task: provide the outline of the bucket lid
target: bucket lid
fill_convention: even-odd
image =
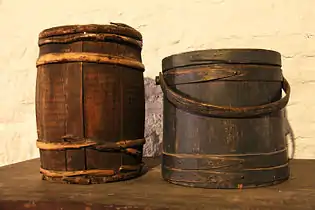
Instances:
[[[166,57],[162,61],[162,68],[163,72],[171,69],[181,67],[194,65],[211,64],[255,64],[281,66],[281,53],[272,50],[260,49],[247,49],[243,48],[238,49],[236,48],[234,49],[217,49],[203,50],[193,51],[176,54]]]
[[[129,26],[125,24],[121,23],[111,23],[107,25],[92,24],[84,25],[70,25],[58,26],[46,29],[40,32],[39,36],[39,40],[40,39],[56,36],[66,35],[78,33],[108,33],[127,36],[128,37],[133,38],[137,40],[142,41],[142,36],[140,32]]]

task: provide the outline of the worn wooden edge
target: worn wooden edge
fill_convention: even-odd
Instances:
[[[198,154],[194,155],[176,154],[172,154],[163,152],[163,165],[168,167],[180,169],[185,170],[207,170],[232,171],[239,171],[254,170],[264,168],[268,168],[285,164],[287,164],[289,161],[286,149],[273,153],[257,153],[256,155],[248,154],[231,156],[231,155],[224,156],[218,155],[208,155]]]
[[[162,166],[164,167],[171,170],[176,171],[194,172],[210,173],[210,174],[214,173],[219,174],[223,173],[221,174],[227,173],[226,171],[222,171],[215,169],[211,170],[203,169],[183,169],[173,168],[163,165]],[[287,168],[289,166],[289,162],[286,162],[281,165],[274,166],[268,167],[261,168],[263,167],[257,168],[243,169],[243,171],[263,171],[268,171],[276,169]],[[238,171],[238,172],[242,172],[242,171]],[[236,173],[235,171],[234,173]]]
[[[278,185],[288,180],[290,178],[288,177],[285,178],[269,182],[256,184],[254,186],[253,184],[249,185],[238,184],[238,185],[234,187],[218,186],[209,185],[206,183],[191,182],[187,181],[188,182],[181,180],[181,181],[164,178],[164,180],[171,184],[172,184],[185,187],[199,188],[214,189],[251,189],[265,187],[276,185]]]
[[[111,176],[115,174],[116,174],[115,170],[109,169],[92,169],[88,170],[70,171],[57,171],[40,168],[40,173],[50,177],[64,177],[79,176],[83,175],[102,176]],[[119,169],[118,171],[126,171],[124,170],[131,171],[139,171],[143,166],[143,162],[142,164],[136,165],[122,165]]]
[[[44,174],[45,176],[54,177],[64,177],[77,176],[86,175],[103,176],[110,176],[115,174],[115,172],[114,170],[98,169],[85,170],[77,171],[56,171],[40,168],[40,173]]]
[[[100,144],[99,141],[93,140],[95,139],[83,138],[85,139],[80,139],[80,141],[70,142],[61,142],[63,143],[50,142],[43,140],[37,140],[36,143],[37,148],[45,150],[53,150],[72,149],[76,149],[94,146],[98,148],[107,149],[118,149],[132,147],[137,146],[141,146],[145,144],[145,139],[126,140],[115,142],[107,142]],[[64,137],[67,138],[69,137]]]
[[[219,70],[222,71],[232,72],[233,71],[239,71],[243,73],[252,70],[252,69],[262,71],[271,71],[275,73],[280,74],[281,74],[282,77],[282,68],[278,66],[251,64],[241,64],[237,65],[223,63],[221,64],[211,64],[207,65],[207,64],[195,66],[191,66],[176,68],[167,71],[162,74],[165,75],[170,75],[185,74],[183,75],[189,74],[192,72],[196,72],[200,73],[205,72],[211,72],[211,73]]]
[[[120,167],[118,171],[112,170],[101,170],[99,169],[95,170],[73,171],[53,171],[40,168],[40,172],[43,180],[55,183],[70,184],[77,184],[82,185],[97,184],[108,183],[128,180],[136,178],[141,176],[148,172],[147,164],[143,163],[137,165],[125,165]]]
[[[80,62],[101,63],[105,63],[130,67],[139,70],[143,72],[144,70],[144,65],[140,62],[139,61],[123,57],[110,55],[108,54],[93,53],[81,52],[73,53],[75,52],[68,52],[66,53],[51,53],[43,55],[39,57],[36,63],[36,67],[38,67],[42,65],[58,63],[71,62]]]
[[[164,72],[169,70],[175,68],[183,67],[192,65],[213,64],[247,64],[270,65],[281,66],[281,55],[278,51],[264,49],[238,48],[232,48],[228,49],[213,49],[192,51],[175,54],[166,57],[162,59],[162,71]]]
[[[33,210],[168,210],[171,208],[165,207],[154,207],[147,205],[140,204],[138,205],[125,205],[109,204],[91,203],[85,202],[63,201],[54,200],[52,201],[37,201],[33,200],[25,201],[24,200],[10,201],[4,200],[6,201],[0,201],[0,210],[20,210],[24,209]],[[179,208],[182,209],[184,208]]]
[[[289,164],[287,163],[282,165],[273,167],[263,168],[259,168],[251,170],[235,171],[206,170],[183,170],[175,168],[171,168],[164,165],[162,165],[162,176],[164,180],[178,185],[194,187],[198,188],[217,189],[229,189],[252,188],[256,188],[265,186],[269,186],[273,185],[278,184],[290,178],[290,173]]]
[[[2,184],[0,200],[0,209],[7,210],[15,209],[46,210],[74,210],[103,210],[109,208],[113,205],[113,209],[148,209],[155,210],[160,208],[188,210],[195,209],[262,209],[284,209],[288,210],[301,209],[314,209],[315,206],[312,173],[314,164],[314,160],[292,160],[292,175],[288,181],[276,186],[264,187],[253,189],[201,189],[174,185],[166,183],[160,179],[160,167],[156,167],[158,163],[151,166],[148,174],[140,178],[126,182],[122,182],[103,185],[78,186],[63,186],[40,181],[32,169],[34,165],[38,165],[40,159],[36,158],[34,159],[2,167]],[[16,177],[17,185],[14,185],[14,180],[12,174],[18,176],[20,170],[27,170],[30,176]],[[11,174],[7,181],[5,178],[7,173]],[[18,186],[23,182],[23,186]]]
[[[66,35],[66,34],[85,33],[83,32],[90,33],[110,33],[119,35],[123,35],[142,41],[142,35],[140,32],[133,28],[125,24],[119,23],[112,23],[103,25],[99,24],[85,24],[69,25],[57,26],[49,28],[42,30],[39,34],[39,39],[55,36]]]
[[[167,156],[172,156],[180,158],[240,158],[248,156],[271,156],[277,154],[282,153],[287,151],[287,148],[285,148],[275,151],[260,153],[252,153],[234,154],[193,154],[175,153],[170,153],[164,152],[161,154],[169,155]]]
[[[107,41],[113,41],[117,42],[128,43],[136,46],[141,49],[143,45],[142,41],[136,40],[136,39],[121,35],[112,34],[108,34],[102,33],[103,34],[89,33],[80,33],[76,34],[73,34],[61,36],[48,37],[46,38],[39,39],[38,44],[39,47],[46,44],[63,44],[75,42],[80,41],[98,41],[102,42]]]
[[[48,142],[37,140],[36,144],[37,148],[44,150],[55,150],[72,149],[76,149],[83,148],[91,146],[98,144],[97,143],[93,141],[87,141],[72,143],[64,142],[66,143],[56,143]]]

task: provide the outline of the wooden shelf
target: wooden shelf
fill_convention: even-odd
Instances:
[[[162,180],[160,173],[159,159],[149,159],[146,159],[149,171],[139,178],[127,181],[113,183],[93,185],[74,185],[51,183],[46,181],[42,181],[39,172],[39,159],[35,159],[19,163],[6,166],[0,168],[0,210],[18,210],[22,209],[35,210],[88,210],[121,209],[125,210],[142,209],[150,210],[165,209],[245,209],[272,209],[279,210],[284,209],[288,210],[295,209],[299,210],[306,209],[315,209],[315,160],[294,160],[290,162],[292,174],[290,180],[275,186],[262,188],[239,190],[216,190],[184,187],[170,184]]]

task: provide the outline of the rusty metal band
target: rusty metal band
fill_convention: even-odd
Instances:
[[[71,171],[57,171],[40,168],[40,173],[46,176],[51,177],[65,177],[82,176],[86,175],[95,176],[112,176],[116,174],[115,170],[109,169],[93,169],[89,170]],[[138,165],[123,165],[118,169],[118,173],[120,173],[123,171],[130,171],[130,172],[134,171],[138,171],[142,169],[143,165],[144,164],[140,164]]]
[[[163,73],[164,78],[168,85],[173,85],[188,84],[219,80],[222,81],[274,81],[281,82],[283,79],[282,72],[281,68],[277,66],[257,65],[245,65],[217,64],[211,64],[213,65],[194,66],[184,67],[180,69],[173,69]]]
[[[47,64],[61,63],[68,62],[81,62],[100,63],[104,63],[118,65],[125,66],[137,69],[143,71],[144,71],[144,65],[140,62],[133,59],[106,54],[92,53],[83,52],[77,53],[72,52],[68,52],[66,53],[51,53],[40,56],[37,61],[36,66],[36,67]]]
[[[40,46],[47,44],[62,44],[80,41],[101,41],[99,42],[109,41],[124,42],[140,47],[138,48],[142,48],[142,41],[137,40],[126,36],[112,34],[108,34],[88,33],[85,34],[83,33],[79,34],[75,34],[60,36],[49,37],[44,39],[39,39],[38,44]]]
[[[282,88],[286,94],[284,97],[277,101],[263,105],[247,107],[241,107],[219,106],[210,104],[196,100],[175,91],[167,84],[162,73],[160,73],[157,80],[160,85],[166,99],[176,107],[183,110],[193,114],[216,117],[229,118],[234,118],[255,117],[272,113],[280,110],[284,108],[287,104],[289,100],[290,94],[290,86],[287,80],[284,77],[282,83]]]
[[[128,153],[135,154],[141,154],[141,151],[138,150],[130,147],[143,146],[145,143],[145,139],[126,140],[115,142],[106,142],[98,143],[101,141],[94,139],[85,138],[81,138],[70,136],[63,136],[62,138],[66,140],[71,139],[77,140],[74,142],[70,142],[64,141],[66,142],[58,143],[46,142],[42,140],[37,140],[36,144],[38,149],[47,150],[62,150],[69,149],[90,148],[102,151],[119,150],[124,151]]]
[[[222,171],[223,170],[234,170],[238,171],[247,170],[254,170],[258,168],[266,168],[275,167],[281,165],[288,162],[288,158],[287,149],[286,148],[273,152],[265,153],[238,154],[224,154],[220,155],[198,154],[174,154],[163,152],[163,164],[168,167],[173,168],[184,170],[214,170],[218,169]]]

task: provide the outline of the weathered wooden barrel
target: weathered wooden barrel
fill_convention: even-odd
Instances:
[[[141,57],[142,41],[141,33],[127,25],[119,23],[112,23],[108,25],[72,25],[55,27],[44,30],[39,34],[39,57],[37,61],[36,107],[37,129],[38,135],[37,146],[40,150],[41,171],[43,179],[56,182],[84,184],[103,183],[128,179],[141,175],[143,167],[142,158],[144,139],[144,132],[145,110],[143,72],[144,68]]]
[[[283,110],[288,102],[290,93],[289,85],[282,75],[280,53],[271,50],[255,49],[214,49],[208,50],[188,52],[169,56],[163,59],[162,64],[163,72],[156,78],[164,93],[164,116],[162,177],[166,180],[179,185],[207,188],[245,188],[272,185],[288,179],[289,175],[288,155],[283,128]],[[287,94],[282,98],[282,88]]]

